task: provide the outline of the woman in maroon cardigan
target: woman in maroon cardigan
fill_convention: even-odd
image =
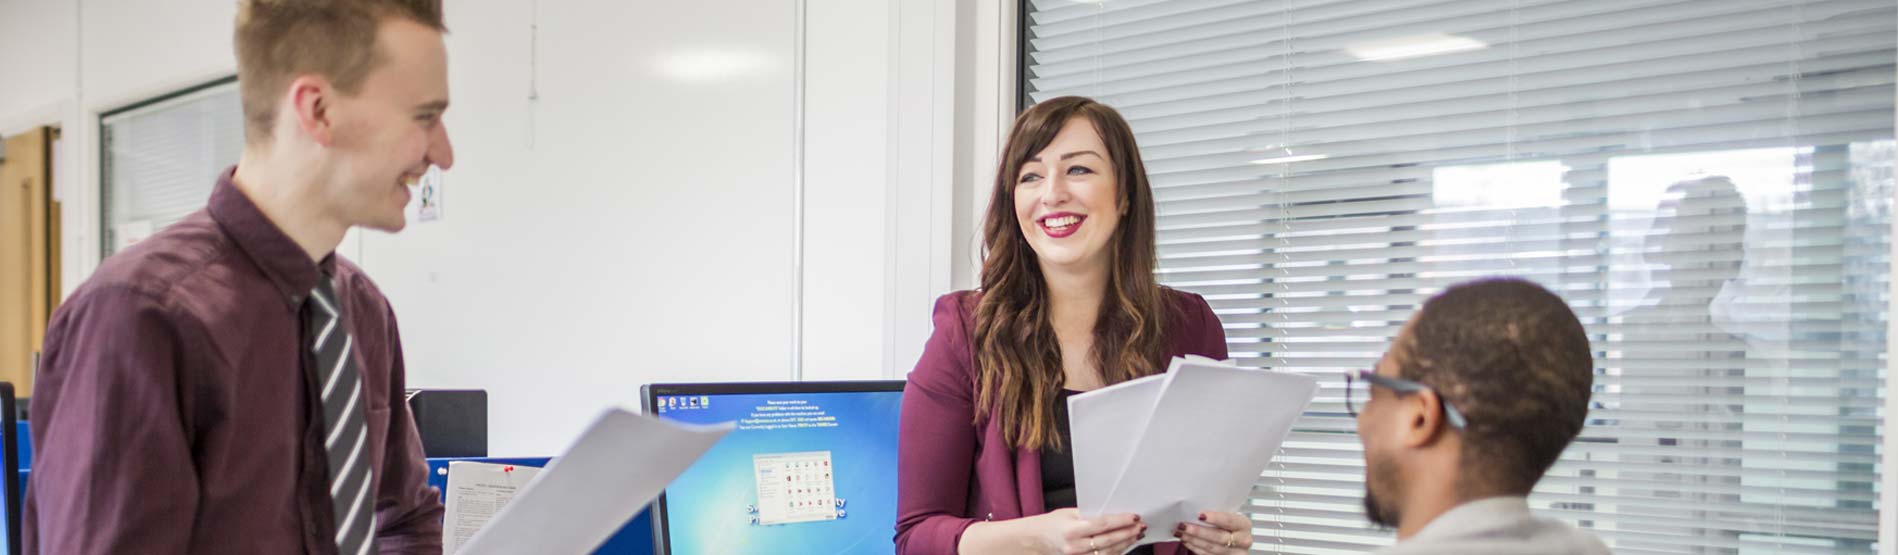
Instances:
[[[1004,150],[984,226],[985,255],[979,291],[945,294],[934,306],[934,332],[909,380],[900,423],[897,553],[909,555],[1022,553],[1120,555],[1147,530],[1134,514],[1083,516],[1076,510],[1066,404],[1069,395],[1165,371],[1171,357],[1192,353],[1222,360],[1227,354],[1221,324],[1202,297],[1159,286],[1156,280],[1155,213],[1152,195],[1131,129],[1115,110],[1085,98],[1063,97],[1042,102],[1018,116]],[[1209,526],[1186,526],[1169,532],[1182,541],[1142,547],[1137,553],[1239,555],[1251,546],[1250,521],[1240,514],[1209,510],[1200,515]]]

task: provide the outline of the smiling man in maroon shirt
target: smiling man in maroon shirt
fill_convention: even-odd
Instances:
[[[99,553],[441,553],[441,510],[436,491],[426,485],[426,468],[410,413],[402,400],[404,369],[396,323],[389,303],[360,269],[332,252],[352,226],[394,231],[405,226],[406,185],[432,166],[450,168],[454,157],[440,117],[449,102],[440,0],[248,0],[240,2],[234,36],[247,140],[239,165],[221,175],[206,208],[103,263],[53,317],[30,420],[37,454],[24,512],[28,553],[88,554]]]

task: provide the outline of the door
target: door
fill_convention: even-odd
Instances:
[[[52,147],[57,131],[44,127],[6,138],[0,156],[0,380],[12,382],[19,397],[31,395],[33,364],[41,348],[47,322],[58,301],[58,213],[52,200],[51,169]]]

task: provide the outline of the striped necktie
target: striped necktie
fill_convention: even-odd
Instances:
[[[311,330],[316,330],[312,351],[317,365],[317,381],[321,386],[325,448],[327,452],[329,487],[336,527],[335,540],[341,555],[358,555],[374,551],[376,520],[371,485],[373,481],[367,454],[368,433],[364,415],[361,378],[352,357],[348,356],[353,342],[343,322],[343,307],[338,300],[329,277],[325,275],[319,281],[308,302],[312,305],[307,313]]]

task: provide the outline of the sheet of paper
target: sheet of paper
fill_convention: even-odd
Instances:
[[[668,484],[735,427],[732,423],[710,426],[695,426],[674,423],[620,409],[610,409],[589,426],[563,456],[557,458],[464,547],[460,553],[468,555],[507,555],[525,553],[558,555],[590,553],[652,501]]]
[[[1090,517],[1101,515],[1109,493],[1107,487],[1094,488],[1078,486],[1082,484],[1113,484],[1125,468],[1128,456],[1135,448],[1139,430],[1144,428],[1165,384],[1166,375],[1156,375],[1125,382],[1086,393],[1069,397],[1070,425],[1077,507],[1083,515]],[[1083,423],[1082,414],[1086,414],[1086,434],[1080,427]]]
[[[1316,393],[1316,380],[1305,376],[1239,368],[1203,359],[1177,360],[1160,382],[1156,399],[1149,401],[1108,388],[1071,398],[1071,427],[1077,449],[1076,498],[1104,499],[1095,513],[1083,509],[1083,515],[1137,513],[1150,528],[1140,544],[1174,541],[1170,531],[1179,523],[1199,524],[1197,514],[1203,510],[1236,511]],[[1109,482],[1102,482],[1102,472],[1082,473],[1080,446],[1087,445],[1132,445],[1116,453],[1088,453],[1120,467]]]
[[[454,554],[519,493],[542,469],[535,467],[485,463],[470,461],[449,462],[446,490],[446,511],[443,528],[445,553]]]

